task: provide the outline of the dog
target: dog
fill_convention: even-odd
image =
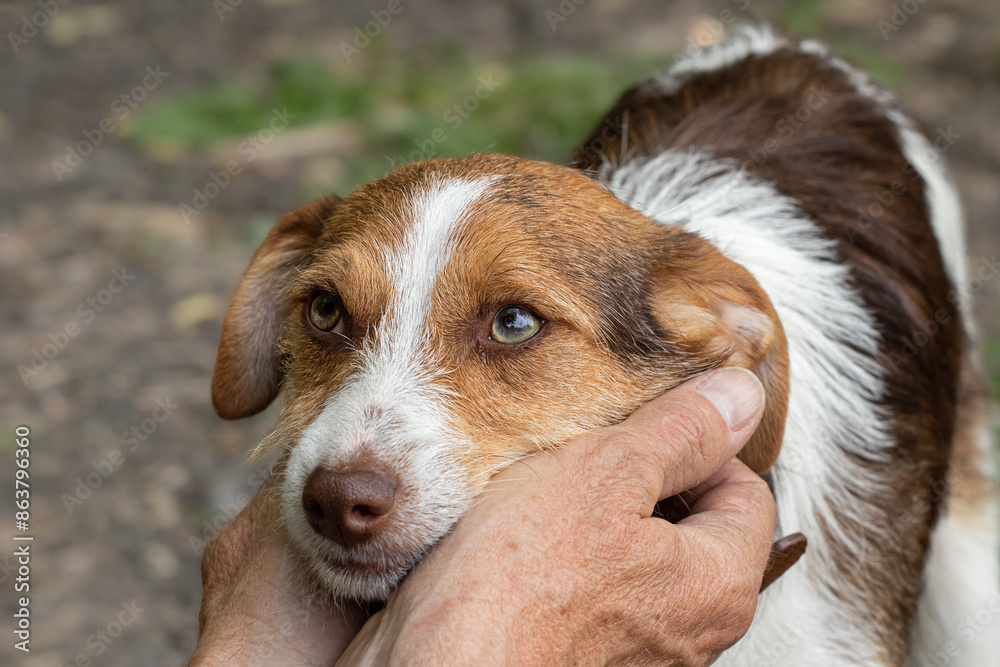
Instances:
[[[778,535],[801,530],[811,547],[797,565],[763,593],[751,631],[719,659],[719,665],[988,665],[1000,654],[1000,625],[993,623],[1000,581],[988,394],[981,378],[965,294],[965,255],[960,205],[933,137],[920,131],[894,96],[821,45],[759,25],[684,57],[625,94],[565,167],[488,153],[408,164],[340,199],[330,196],[282,217],[257,250],[226,313],[212,387],[213,407],[226,420],[255,415],[283,393],[283,409],[261,448],[282,451],[282,521],[318,584],[337,597],[381,600],[466,510],[496,471],[522,457],[623,419],[639,406],[697,374],[726,365],[751,369],[763,383],[768,398],[761,425],[739,456],[769,481],[778,507]]]

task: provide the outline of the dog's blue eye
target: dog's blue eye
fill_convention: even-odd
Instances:
[[[312,300],[309,310],[309,320],[319,331],[331,332],[342,328],[343,308],[339,298],[331,294],[321,293]]]
[[[536,314],[525,308],[517,306],[504,306],[495,316],[491,328],[490,339],[505,344],[516,344],[521,343],[531,338],[540,330],[542,321]]]

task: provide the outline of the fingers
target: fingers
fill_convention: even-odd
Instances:
[[[203,607],[210,606],[214,601],[212,594],[217,590],[226,588],[237,579],[258,551],[261,541],[278,539],[273,529],[278,523],[277,495],[275,489],[277,475],[272,475],[251,502],[231,521],[223,526],[212,538],[206,547],[202,561],[202,578],[205,591]]]
[[[775,527],[776,511],[774,500],[766,483],[739,460],[734,458],[726,463],[717,473],[691,491],[691,495],[697,497],[692,509],[692,514],[677,524],[678,529],[685,531],[699,531],[715,538],[721,544],[731,545],[736,553],[744,558],[749,565],[762,572],[768,559]]]
[[[758,424],[764,408],[764,390],[758,379],[749,371],[737,367],[718,370],[691,380],[644,406],[620,425],[599,431],[595,446],[601,459],[609,459],[610,482],[624,478],[643,483],[652,502],[691,488],[709,477],[746,444]]]

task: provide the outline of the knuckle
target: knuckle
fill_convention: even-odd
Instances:
[[[202,556],[201,568],[203,587],[207,590],[223,587],[233,579],[245,556],[247,537],[242,512],[236,519],[228,522],[219,529],[209,540],[204,549]]]
[[[733,624],[733,629],[738,632],[738,636],[733,640],[735,641],[742,637],[750,627],[754,619],[757,605],[756,590],[755,595],[747,600],[744,604],[732,610],[734,623]]]
[[[752,577],[746,572],[729,576],[725,589],[724,604],[723,608],[730,617],[732,622],[738,624],[744,622],[748,625],[753,616],[753,612],[759,589],[759,582],[758,577]]]
[[[698,638],[698,650],[703,653],[720,652],[735,644],[748,630],[755,616],[759,582],[745,569],[738,567],[733,562],[717,561],[711,565],[714,577],[710,606],[714,611],[707,616],[711,621]]]
[[[775,502],[767,482],[756,474],[751,473],[738,480],[743,491],[738,497],[740,503],[748,512],[769,514],[775,512]]]
[[[712,560],[710,567],[715,583],[714,587],[716,592],[715,602],[720,610],[724,610],[744,607],[748,603],[756,602],[760,582],[749,564],[745,563],[739,555],[720,555]]]
[[[665,439],[667,446],[686,452],[693,450],[703,461],[708,456],[709,450],[710,434],[703,416],[692,407],[684,404],[679,404],[663,417],[660,426],[660,435]]]
[[[596,446],[592,449],[590,465],[596,470],[600,470],[604,475],[606,481],[610,481],[634,479],[651,466],[656,464],[656,456],[648,449],[648,443],[638,442],[633,433],[610,431],[600,438]]]
[[[754,475],[746,480],[746,493],[742,496],[749,517],[756,517],[764,521],[758,523],[766,534],[769,543],[775,525],[777,514],[776,503],[767,482],[758,476]]]
[[[639,505],[644,505],[650,492],[650,479],[654,479],[663,464],[648,442],[642,442],[632,433],[609,429],[594,440],[580,463],[577,479],[585,480],[588,500],[592,500],[601,515],[607,517],[624,513],[628,515],[627,509]]]

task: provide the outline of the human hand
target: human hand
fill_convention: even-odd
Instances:
[[[351,644],[340,664],[506,662],[550,663],[669,662],[686,665],[706,664],[743,634],[751,621],[773,527],[773,502],[763,482],[732,457],[752,433],[762,410],[762,393],[753,376],[730,370],[695,379],[640,410],[623,424],[584,436],[561,450],[533,456],[501,473],[484,497],[414,571]],[[199,642],[192,664],[281,664],[332,665],[368,615],[354,604],[335,606],[311,594],[279,524],[273,478],[251,504],[209,544],[203,565],[205,586]],[[694,485],[692,515],[675,526],[650,516],[656,500]],[[738,398],[720,413],[705,399],[735,390]]]
[[[208,544],[202,561],[203,589],[198,645],[189,665],[239,665],[243,667],[270,666],[276,664],[329,666],[335,662],[369,615],[355,604],[344,602],[334,603],[314,590],[289,547],[289,540],[279,521],[278,475],[272,475],[258,494],[242,512],[218,532]]]
[[[734,457],[756,428],[763,409],[763,389],[751,372],[727,368],[692,380],[640,409],[622,424],[590,433],[560,449],[531,456],[498,474],[481,500],[423,560],[355,638],[338,665],[427,664],[655,664],[706,665],[744,635],[752,620],[774,530],[775,506],[765,482]],[[656,501],[686,490],[693,503],[690,516],[675,524],[651,516]]]

